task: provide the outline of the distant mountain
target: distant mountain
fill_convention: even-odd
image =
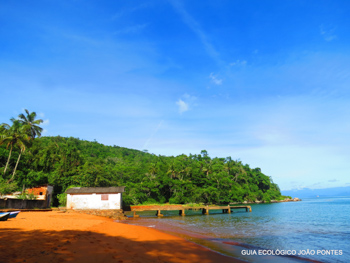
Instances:
[[[301,198],[315,197],[320,196],[318,197],[329,196],[350,196],[350,186],[346,186],[348,187],[339,187],[320,189],[311,189],[307,188],[291,190],[281,191],[283,195]]]

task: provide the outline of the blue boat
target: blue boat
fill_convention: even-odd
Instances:
[[[18,215],[20,211],[14,211],[12,212],[4,212],[0,213],[0,216],[3,216],[8,213],[9,214],[8,218],[14,218]]]
[[[18,215],[20,211],[13,211],[15,212],[10,212],[9,218],[14,218]]]
[[[0,213],[0,221],[7,221],[7,220],[9,217],[10,213],[8,212],[6,213]]]

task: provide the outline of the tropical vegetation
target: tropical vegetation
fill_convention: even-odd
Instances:
[[[234,160],[230,157],[222,158],[215,157],[211,158],[207,151],[203,150],[200,154],[194,154],[174,156],[165,156],[152,154],[145,151],[134,150],[117,146],[107,146],[94,141],[81,140],[77,138],[53,137],[41,137],[42,129],[39,125],[44,121],[36,118],[35,112],[30,113],[26,110],[27,115],[20,114],[18,119],[11,119],[12,125],[4,124],[0,125],[0,171],[2,175],[0,179],[0,193],[9,192],[15,188],[22,189],[23,185],[27,187],[48,183],[54,185],[54,205],[58,205],[59,200],[63,203],[65,190],[71,186],[92,187],[127,186],[123,198],[125,204],[170,203],[184,204],[189,203],[226,204],[234,202],[253,201],[283,200],[278,185],[273,182],[272,178],[262,173],[261,168],[251,168],[248,164],[244,164],[239,160]]]

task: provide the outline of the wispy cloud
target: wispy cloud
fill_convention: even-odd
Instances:
[[[145,149],[147,149],[148,146],[151,141],[155,135],[159,130],[161,127],[163,123],[163,121],[164,120],[160,121],[156,128],[151,135],[144,144],[142,148]]]
[[[114,34],[116,35],[121,34],[136,33],[142,30],[148,26],[148,24],[138,24],[140,25],[136,25],[128,27],[118,30],[114,31],[113,35]]]
[[[121,18],[126,15],[134,13],[134,12],[144,8],[148,6],[148,4],[146,3],[142,3],[144,4],[141,4],[137,6],[135,6],[131,8],[126,8],[116,13],[112,16],[112,20],[115,20]]]
[[[336,28],[332,26],[328,26],[322,25],[320,27],[320,33],[323,38],[328,42],[329,42],[337,38],[337,35],[335,33]]]
[[[237,60],[234,62],[230,63],[230,66],[244,66],[248,63],[247,62],[246,60],[240,61],[242,60]]]
[[[330,180],[327,181],[329,182],[333,182],[331,183],[335,182],[338,182],[340,180],[334,179]]]
[[[224,62],[220,59],[220,55],[211,43],[207,35],[200,25],[186,10],[180,1],[170,0],[170,2],[175,9],[181,16],[183,21],[197,36],[201,41],[207,52],[210,57],[216,61],[220,66]]]
[[[210,73],[209,77],[214,84],[217,85],[222,85],[223,80],[217,77],[219,76],[215,75],[213,74],[215,73]]]

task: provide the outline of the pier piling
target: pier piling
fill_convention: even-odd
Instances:
[[[131,207],[131,211],[133,212],[133,217],[138,217],[140,216],[136,214],[136,211],[157,211],[156,214],[157,217],[161,217],[165,216],[161,213],[161,210],[165,210],[170,211],[178,210],[179,211],[179,215],[184,216],[186,215],[185,210],[202,210],[202,214],[205,215],[209,215],[209,211],[212,210],[220,210],[223,212],[221,213],[226,213],[231,214],[233,209],[245,209],[246,212],[252,212],[252,210],[251,206],[229,206],[231,205],[225,206],[201,206],[193,207],[177,205],[173,207],[171,206],[162,206],[156,205],[158,206],[136,207],[137,206]]]

